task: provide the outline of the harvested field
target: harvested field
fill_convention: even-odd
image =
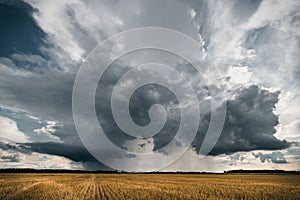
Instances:
[[[69,199],[73,200],[80,199],[179,199],[293,199],[291,200],[300,199],[300,175],[282,174],[179,174],[56,174],[30,173],[26,174],[12,173],[2,173],[0,176],[0,199],[33,199]]]

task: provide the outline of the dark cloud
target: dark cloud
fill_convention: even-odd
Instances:
[[[83,145],[77,144],[72,145],[68,144],[51,142],[41,142],[39,143],[25,143],[21,145],[21,147],[29,151],[34,152],[53,155],[62,156],[76,162],[81,162],[83,166],[87,169],[92,170],[99,169],[103,170],[107,170],[111,169],[102,164],[97,160],[87,151]]]
[[[30,74],[29,76],[14,76],[3,71],[4,76],[0,76],[0,82],[5,82],[5,85],[0,85],[1,94],[0,100],[2,104],[14,108],[21,108],[26,111],[30,111],[28,114],[32,115],[42,120],[58,121],[64,125],[55,135],[60,137],[61,140],[66,143],[71,142],[75,139],[74,134],[77,136],[72,117],[72,110],[71,106],[72,102],[72,88],[74,76],[73,74],[66,74],[58,72],[47,72],[38,75],[34,74]],[[15,119],[21,124],[20,119]],[[2,109],[0,113],[4,113]],[[9,116],[7,117],[11,118],[13,117]],[[28,131],[24,129],[23,131]]]
[[[14,53],[23,52],[21,53],[39,54],[40,52],[39,47],[44,44],[43,39],[45,37],[45,33],[39,28],[32,17],[33,9],[27,4],[21,1],[0,1],[0,25],[1,29],[0,38],[0,56],[9,56]]]
[[[99,122],[104,131],[104,132],[109,139],[118,146],[122,146],[126,140],[135,139],[125,133],[119,128],[114,120],[113,115],[111,109],[111,98],[114,87],[118,81],[120,77],[130,69],[127,65],[119,61],[115,61],[104,73],[98,85],[96,93],[96,104],[95,106]]]
[[[18,144],[16,144],[10,143],[6,141],[0,141],[0,149],[4,151],[12,150],[13,151],[20,152],[24,154],[30,154],[30,150],[29,152],[28,150],[23,148]]]
[[[273,110],[278,100],[279,92],[271,92],[261,89],[257,86],[253,85],[248,88],[240,89],[236,94],[235,98],[227,102],[227,113],[224,128],[220,138],[210,155],[229,154],[240,151],[263,150],[274,150],[286,148],[290,145],[285,141],[278,140],[275,136],[275,127],[278,123],[278,117],[274,114]],[[81,143],[76,133],[73,122],[67,120],[62,116],[66,116],[66,112],[61,116],[60,121],[64,121],[64,126],[57,130],[54,134],[62,139],[64,143],[45,142],[43,143],[28,143],[24,144],[24,148],[34,152],[42,153],[61,156],[68,158],[76,162],[82,162],[87,169],[107,169],[107,167],[100,163],[92,156],[89,153]],[[168,107],[170,103],[177,104],[176,97],[167,89],[154,84],[144,86],[137,90],[132,97],[130,104],[130,110],[132,118],[137,124],[142,125],[149,123],[148,111],[150,106],[156,103],[164,105]],[[127,141],[133,139],[121,131],[116,125],[113,119],[109,105],[110,99],[109,89],[111,91],[114,84],[113,80],[119,77],[110,73],[109,80],[100,91],[105,95],[98,95],[96,108],[99,114],[99,119],[111,140],[121,147]],[[180,119],[180,110],[176,109],[169,113],[168,120],[162,131],[154,139],[154,150],[158,150],[166,144],[174,136],[169,133],[176,133]],[[200,121],[200,129],[193,144],[194,149],[198,152],[200,148],[208,126],[210,121],[210,114],[208,114]],[[156,99],[148,93],[156,92],[159,94]],[[64,96],[60,94],[60,99]],[[53,116],[56,114],[49,112]],[[8,146],[4,146],[7,151]],[[101,87],[102,82],[98,85]],[[49,102],[49,98],[45,103]],[[117,72],[122,74],[122,71]],[[107,156],[110,156],[108,151]]]
[[[46,142],[24,143],[17,143],[19,144],[12,143],[8,143],[4,141],[0,141],[0,149],[4,151],[8,151],[11,150],[15,152],[19,152],[25,154],[30,154],[33,152],[37,152],[46,154],[62,156],[70,159],[76,162],[82,161],[85,162],[91,161],[95,161],[95,160],[87,151],[84,147],[72,145],[62,144],[64,143]]]
[[[285,158],[283,153],[279,152],[273,152],[269,154],[264,154],[260,152],[256,154],[254,152],[253,155],[255,158],[259,158],[262,163],[263,161],[263,163],[267,161],[268,162],[283,164],[283,163],[287,163],[286,159]]]
[[[180,116],[181,112],[179,108],[177,107],[179,103],[174,93],[173,93],[168,89],[162,86],[154,84],[149,84],[136,90],[135,94],[132,98],[130,103],[131,113],[133,119],[137,124],[142,125],[146,125],[150,123],[150,119],[148,115],[148,110],[152,105],[157,104],[163,105],[166,109],[172,105],[173,105],[173,108],[167,110],[167,120],[162,130],[153,137],[154,141],[154,151],[159,150],[170,142],[175,135],[178,130],[180,123]],[[155,98],[150,94],[155,92],[161,94]]]
[[[210,155],[229,154],[241,151],[262,150],[275,150],[289,147],[289,143],[277,139],[274,135],[276,131],[275,127],[278,123],[278,118],[273,111],[278,100],[279,92],[271,92],[261,89],[255,85],[238,90],[234,99],[227,101],[227,111],[225,124],[220,138]],[[128,140],[134,139],[119,129],[114,120],[111,112],[110,99],[113,86],[120,76],[125,72],[121,70],[122,64],[107,71],[105,77],[110,77],[105,83],[105,80],[100,81],[98,89],[99,94],[97,102],[99,102],[97,111],[102,114],[98,117],[110,139],[115,142],[118,146],[122,146]],[[139,125],[148,125],[149,121],[148,111],[151,105],[156,104],[161,104],[167,107],[171,104],[179,105],[176,98],[167,88],[152,84],[141,87],[137,90],[132,97],[130,103],[130,111],[132,119]],[[177,131],[180,123],[180,108],[173,110],[169,110],[167,122],[162,130],[154,138],[154,151],[158,150],[166,145],[173,138]],[[210,112],[201,119],[200,128],[193,145],[193,146],[198,153],[210,122]],[[154,92],[158,94],[155,98],[148,94]],[[205,96],[198,95],[199,101],[203,100]]]
[[[285,140],[281,141],[274,136],[276,131],[275,127],[278,123],[278,118],[273,111],[278,100],[279,92],[271,92],[259,88],[258,86],[253,85],[248,88],[245,88],[238,92],[237,95],[234,99],[227,102],[227,109],[226,118],[223,130],[217,143],[210,154],[212,155],[225,154],[229,154],[240,151],[263,150],[276,150],[286,148],[290,145]],[[199,132],[193,144],[193,146],[197,152],[200,150],[201,144],[209,123],[210,116],[208,114],[202,121],[202,128]]]
[[[147,84],[137,89],[130,98],[129,109],[132,119],[137,125],[142,126],[148,125],[150,122],[149,114],[148,112],[151,106],[155,104],[159,104],[166,108],[167,114],[167,120],[162,130],[153,137],[154,141],[154,151],[158,150],[168,144],[175,135],[179,126],[181,117],[181,113],[178,100],[175,94],[167,88],[158,84]],[[122,131],[117,125],[113,117],[111,106],[111,97],[114,87],[122,75],[131,69],[132,69],[132,66],[125,64],[132,59],[129,54],[124,57],[123,58],[112,63],[107,69],[99,82],[96,94],[96,108],[98,119],[106,135],[113,143],[122,148],[127,149],[124,145],[125,141],[136,139]],[[167,58],[171,57],[175,63],[178,71],[182,72],[188,78],[194,77],[196,73],[194,68],[187,64],[179,63],[183,60],[174,57],[165,52],[156,52],[152,50],[146,50],[146,53],[158,59]],[[145,56],[145,52],[135,52],[140,58]],[[197,87],[200,82],[197,78],[194,85],[195,91],[197,91]],[[207,93],[203,94],[199,92],[199,95],[207,95]]]
[[[30,150],[36,152],[54,155],[62,156],[70,159],[76,162],[80,161],[85,162],[89,161],[93,161],[95,160],[88,152],[84,147],[59,143],[51,142],[44,142],[40,143],[24,143],[22,147]]]
[[[97,160],[87,151],[83,145],[79,144],[72,144],[74,145],[69,144],[52,142],[44,142],[22,143],[13,143],[6,141],[0,141],[0,150],[4,150],[2,151],[7,153],[2,155],[1,154],[0,159],[4,162],[25,162],[20,157],[21,154],[28,155],[32,155],[33,152],[50,155],[61,156],[67,158],[71,160],[75,163],[80,163],[84,169],[91,170],[111,170],[110,168],[104,165]]]

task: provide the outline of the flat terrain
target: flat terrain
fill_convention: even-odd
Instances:
[[[50,174],[16,174],[2,173],[0,176],[0,199],[16,199],[20,200],[25,199],[70,199],[74,200],[79,199],[179,199],[294,199],[300,199],[300,175],[282,174],[270,175],[272,174],[168,174]]]

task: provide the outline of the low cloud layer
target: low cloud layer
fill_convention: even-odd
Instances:
[[[256,154],[254,152],[253,154],[255,157],[260,159],[260,161],[264,163],[264,162],[281,163],[287,163],[287,162],[283,154],[284,153],[278,152],[272,152],[271,154],[266,154],[260,153]]]
[[[270,92],[260,88],[257,86],[253,85],[248,88],[238,91],[234,99],[227,102],[227,112],[226,119],[223,130],[218,142],[211,153],[213,155],[225,153],[226,154],[240,151],[263,150],[276,150],[286,148],[290,145],[288,142],[277,139],[274,135],[276,132],[275,128],[278,124],[278,117],[274,114],[275,105],[278,101],[279,92]]]

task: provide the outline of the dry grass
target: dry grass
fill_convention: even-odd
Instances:
[[[25,199],[69,199],[73,200],[80,199],[180,199],[294,199],[300,199],[300,175],[241,174],[207,174],[203,175],[173,174],[0,174],[0,199],[16,199],[20,200]]]

